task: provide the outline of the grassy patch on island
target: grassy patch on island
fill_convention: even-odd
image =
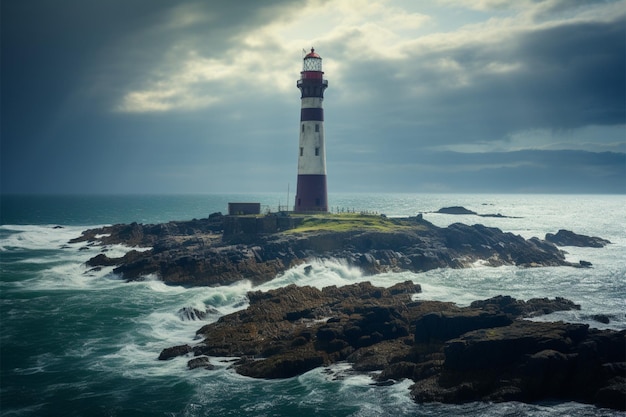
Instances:
[[[352,213],[333,214],[325,213],[326,214],[307,215],[302,222],[295,228],[284,232],[287,233],[298,233],[303,232],[326,231],[343,232],[357,230],[362,230],[386,232],[391,232],[409,228],[415,228],[416,224],[405,220],[397,219],[391,219],[383,216]]]

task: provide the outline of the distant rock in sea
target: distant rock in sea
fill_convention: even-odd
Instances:
[[[558,246],[566,246],[587,247],[600,248],[612,243],[610,241],[599,237],[593,237],[577,234],[571,231],[561,229],[555,234],[547,233],[544,239]]]
[[[454,206],[450,207],[444,207],[433,213],[441,214],[460,215],[475,215],[481,217],[509,218],[517,218],[519,217],[506,216],[499,213],[491,214],[480,214],[461,206]]]
[[[441,208],[435,213],[443,214],[464,215],[477,215],[477,213],[473,211],[461,206],[454,206],[450,207],[447,207]]]

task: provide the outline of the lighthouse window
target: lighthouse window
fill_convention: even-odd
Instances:
[[[303,156],[303,147],[300,147],[300,156]]]
[[[319,132],[319,124],[315,124],[315,132]]]
[[[318,156],[319,156],[319,149],[321,148],[317,147],[315,149],[315,155]]]
[[[321,204],[320,198],[316,198],[316,206],[320,206]]]
[[[304,132],[305,127],[303,123],[301,127],[302,132]]]

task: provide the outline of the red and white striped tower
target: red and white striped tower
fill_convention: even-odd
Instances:
[[[328,81],[323,78],[322,59],[311,47],[311,52],[304,56],[301,77],[296,83],[301,92],[301,110],[297,189],[295,200],[295,212],[328,212],[325,147],[323,122],[324,118],[322,105],[324,91],[328,86]]]

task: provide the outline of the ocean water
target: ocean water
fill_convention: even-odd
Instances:
[[[164,362],[156,360],[163,347],[196,342],[195,330],[225,314],[247,307],[246,292],[253,288],[246,280],[227,287],[193,288],[166,286],[153,276],[142,282],[124,283],[108,268],[90,273],[83,262],[105,249],[110,256],[121,255],[129,249],[118,245],[105,248],[67,243],[88,227],[124,222],[154,223],[205,217],[216,211],[226,212],[228,201],[260,201],[264,211],[274,211],[288,199],[280,194],[178,196],[2,196],[0,212],[0,415],[5,416],[420,416],[606,416],[625,414],[572,402],[523,403],[415,404],[409,397],[410,380],[387,387],[373,386],[370,376],[352,372],[346,363],[317,369],[291,379],[273,381],[255,380],[237,375],[228,368],[229,358],[212,358],[216,370],[186,370],[187,357]],[[337,260],[313,263],[313,274],[305,274],[302,265],[259,287],[262,291],[290,284],[321,287],[367,281],[386,287],[408,279],[422,285],[423,293],[416,298],[452,301],[461,305],[503,293],[521,299],[562,296],[581,304],[581,311],[556,313],[539,319],[587,323],[596,328],[626,329],[626,196],[584,195],[498,195],[330,194],[332,211],[367,211],[407,217],[422,212],[426,219],[442,227],[454,222],[480,223],[531,238],[564,229],[608,239],[614,243],[602,249],[565,247],[571,261],[586,260],[593,263],[593,269],[488,267],[479,264],[464,270],[441,269],[422,273],[392,273],[369,277]],[[513,218],[441,215],[431,212],[451,205],[461,205],[482,214],[500,213]],[[214,308],[217,312],[200,321],[183,321],[176,312],[183,307]],[[591,319],[594,314],[608,314],[612,321],[605,325]]]

